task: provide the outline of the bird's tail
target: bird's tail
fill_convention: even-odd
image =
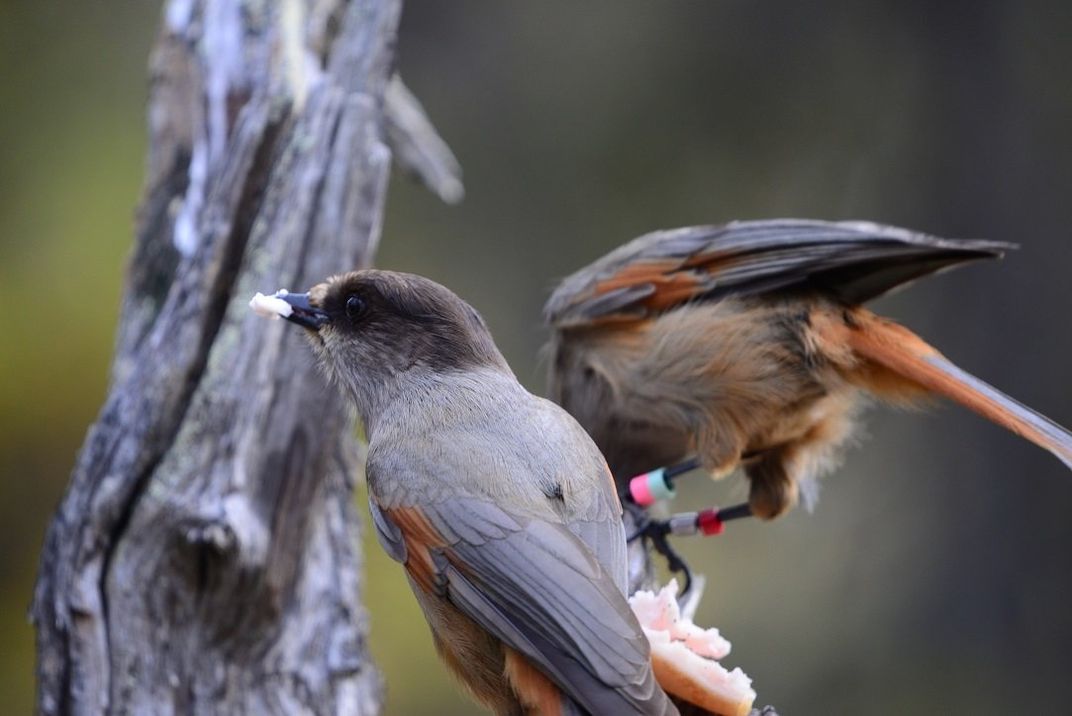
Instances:
[[[960,404],[1051,452],[1067,466],[1072,469],[1072,433],[1059,425],[956,366],[927,343],[903,326],[881,318],[868,311],[859,309],[848,316],[848,329],[844,337],[855,356],[864,359],[864,369],[860,376],[867,387],[877,393],[897,396],[896,378],[903,379],[929,393],[943,396]]]

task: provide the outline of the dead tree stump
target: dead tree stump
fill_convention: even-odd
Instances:
[[[352,489],[361,468],[351,418],[334,390],[326,386],[300,336],[252,316],[246,305],[253,291],[307,286],[334,272],[370,263],[379,236],[390,162],[387,135],[435,190],[461,196],[455,169],[409,93],[395,89],[387,100],[401,0],[283,0],[272,4],[231,0],[169,0],[152,58],[147,176],[127,278],[109,394],[82,448],[68,488],[48,530],[31,614],[37,631],[38,708],[43,713],[378,713],[381,682],[365,648],[366,621],[360,599],[361,562]]]

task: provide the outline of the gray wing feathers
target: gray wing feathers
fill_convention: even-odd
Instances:
[[[626,536],[622,520],[617,516],[610,520],[602,521],[576,521],[569,524],[568,529],[582,541],[593,553],[606,572],[610,576],[621,593],[627,593],[628,573]]]
[[[523,524],[497,506],[482,500],[460,497],[456,497],[450,501],[423,509],[430,518],[435,517],[435,526],[445,540],[452,544],[464,544],[475,547],[482,545],[489,540],[502,539],[521,530]]]
[[[394,560],[400,563],[405,563],[407,558],[407,550],[400,529],[384,515],[375,501],[369,499],[369,505],[370,511],[377,539],[384,551]]]
[[[677,712],[653,679],[648,644],[619,587],[584,543],[562,525],[533,519],[523,525],[491,503],[474,500],[458,500],[421,508],[429,522],[450,542],[448,564],[444,566],[447,596],[469,616],[540,666],[569,696],[593,714],[660,714]]]
[[[682,264],[674,270],[688,271],[698,282],[694,297],[711,299],[729,295],[746,295],[804,286],[822,288],[853,304],[869,300],[913,279],[973,259],[998,257],[1016,245],[982,240],[952,240],[866,222],[832,222],[788,219],[735,222],[719,226],[699,226],[654,232],[635,239],[565,279],[553,293],[545,308],[546,321],[560,327],[588,322],[610,314],[629,313],[631,304],[652,294],[657,287],[642,282],[600,293],[596,285],[614,276],[624,267],[647,262],[654,264],[677,261]],[[711,268],[705,270],[701,260],[712,260]]]
[[[508,645],[527,656],[551,678],[566,693],[564,715],[641,714],[656,714],[667,716],[677,715],[677,710],[656,684],[653,672],[649,669],[643,682],[634,687],[632,697],[594,681],[583,663],[569,656],[562,649],[539,633],[521,628],[463,574],[451,566],[446,574],[453,602],[488,631],[497,635]]]
[[[642,284],[637,286],[633,286],[616,289],[592,297],[585,302],[584,314],[594,317],[622,312],[639,301],[650,296],[655,293],[655,287],[650,284]],[[550,302],[548,306],[549,316],[552,311]]]

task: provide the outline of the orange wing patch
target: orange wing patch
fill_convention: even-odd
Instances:
[[[526,713],[550,716],[562,716],[562,695],[560,690],[541,672],[531,665],[527,659],[513,649],[506,648],[504,673],[521,703],[526,708]]]
[[[644,300],[644,305],[654,311],[663,311],[694,298],[701,283],[700,277],[691,272],[678,272],[664,276],[659,282],[655,283],[655,292]]]
[[[620,288],[627,287],[642,283],[655,282],[679,269],[681,265],[679,261],[672,259],[658,261],[641,261],[624,265],[612,276],[596,284],[595,293],[599,294]]]
[[[655,289],[652,294],[636,302],[651,311],[657,312],[665,310],[692,298],[701,283],[700,277],[691,271],[681,271],[681,262],[676,260],[647,261],[626,265],[611,277],[596,283],[593,294],[597,296],[616,290],[644,284],[650,285]]]
[[[436,591],[438,576],[431,553],[431,549],[442,549],[448,545],[419,508],[413,507],[405,507],[384,511],[398,527],[402,533],[407,550],[407,558],[404,567],[415,582],[428,594]]]
[[[713,275],[719,271],[743,260],[746,256],[740,253],[720,251],[698,252],[681,262],[680,269],[700,269],[709,274]]]

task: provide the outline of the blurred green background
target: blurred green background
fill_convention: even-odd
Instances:
[[[1018,241],[1024,247],[1001,263],[969,267],[881,301],[877,308],[907,323],[967,368],[1066,425],[1072,425],[1072,80],[1072,8],[1066,0],[896,0],[852,3],[775,0],[516,2],[409,0],[399,43],[400,69],[466,167],[467,200],[451,209],[401,178],[393,182],[379,265],[424,273],[452,287],[483,311],[521,380],[538,393],[543,387],[539,309],[554,281],[625,240],[655,228],[759,217],[868,218],[948,235]],[[693,563],[711,577],[701,621],[719,625],[736,647],[727,661],[752,675],[762,701],[786,714],[1021,713],[1066,710],[1072,636],[1072,477],[1054,458],[954,407],[921,414],[874,410],[867,415],[869,437],[828,480],[815,514],[799,511],[772,525],[734,524],[723,537],[685,545]],[[44,526],[64,487],[76,450],[104,395],[120,287],[143,168],[146,61],[160,13],[157,2],[4,1],[0,6],[0,536],[0,690],[8,713],[32,709],[32,634],[25,617]],[[369,540],[368,602],[373,621],[372,647],[389,680],[388,714],[471,714],[472,710],[435,661],[427,631],[399,572]],[[680,508],[741,498],[744,486],[733,478],[724,484],[691,484]]]

